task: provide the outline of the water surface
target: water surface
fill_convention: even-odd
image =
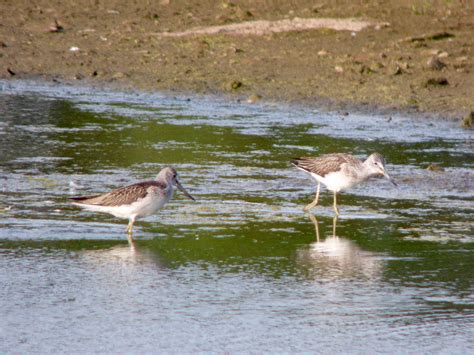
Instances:
[[[474,161],[471,131],[460,129],[456,123],[395,115],[343,115],[298,107],[232,102],[214,98],[180,97],[141,93],[124,93],[23,82],[0,82],[0,279],[1,351],[40,352],[250,351],[389,352],[399,351],[460,353],[474,350],[474,243],[472,217],[474,210]],[[154,176],[166,164],[177,168],[183,184],[198,201],[192,202],[177,192],[174,199],[158,214],[136,224],[135,245],[129,245],[124,232],[127,222],[107,215],[87,213],[69,204],[68,197],[102,192]],[[311,179],[287,164],[290,157],[349,151],[362,158],[374,151],[386,155],[389,171],[401,186],[397,190],[385,180],[375,180],[339,195],[341,215],[333,232],[332,194],[324,191],[312,218],[301,209],[314,198],[315,187]],[[442,167],[442,171],[425,170],[432,163]]]

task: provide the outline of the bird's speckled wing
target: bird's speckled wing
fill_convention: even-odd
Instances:
[[[356,166],[362,163],[361,161],[351,155],[338,153],[333,154],[329,154],[316,157],[302,157],[293,159],[291,162],[294,166],[310,173],[316,174],[324,178],[329,173],[341,170],[341,166],[346,163]]]
[[[161,182],[155,181],[145,181],[117,189],[105,194],[92,196],[78,197],[70,198],[78,203],[89,205],[110,206],[116,206],[132,204],[134,202],[147,196],[150,191],[164,191],[167,186]]]

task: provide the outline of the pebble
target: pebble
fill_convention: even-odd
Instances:
[[[446,66],[446,64],[439,59],[438,56],[434,56],[430,58],[427,63],[428,68],[432,69],[433,70],[437,70],[439,71],[445,68]]]
[[[425,83],[425,87],[432,86],[444,86],[449,85],[449,84],[448,80],[444,77],[439,77],[435,78],[429,78]]]
[[[113,74],[112,77],[114,79],[121,79],[125,77],[125,74],[122,72],[117,72]]]
[[[444,171],[444,168],[438,165],[439,164],[431,163],[426,169],[430,171]]]
[[[474,119],[474,111],[472,111],[466,115],[463,119],[461,123],[461,127],[464,128],[472,128]]]
[[[403,72],[399,65],[395,65],[397,66],[392,70],[391,75],[397,76],[395,75],[401,75]]]
[[[262,96],[257,94],[252,94],[254,95],[250,95],[247,100],[248,103],[255,103],[261,100]]]
[[[240,81],[234,80],[229,83],[229,87],[231,90],[235,90],[239,89],[242,85],[242,82]]]

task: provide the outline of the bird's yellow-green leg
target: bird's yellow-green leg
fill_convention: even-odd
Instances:
[[[310,219],[313,223],[315,228],[316,236],[316,241],[318,242],[320,241],[319,230],[319,226],[318,222],[316,218],[313,214],[309,213],[308,214],[308,215]]]
[[[337,196],[336,198],[337,193],[338,192],[334,191],[334,206],[333,206],[337,216],[338,214],[339,216],[339,211],[337,207]]]
[[[318,182],[317,190],[316,195],[314,200],[304,208],[304,211],[308,211],[317,205],[319,199],[320,187],[320,183]]]
[[[333,237],[336,237],[336,228],[338,217],[338,215],[336,215],[335,217],[334,215],[333,222]]]
[[[135,220],[135,218],[131,218],[129,221],[129,223],[127,227],[126,232],[131,235],[132,233],[133,235],[133,227]]]

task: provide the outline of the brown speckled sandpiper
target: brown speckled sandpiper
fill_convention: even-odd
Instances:
[[[159,210],[172,198],[174,186],[181,190],[189,199],[195,200],[183,187],[179,182],[177,178],[177,173],[175,169],[171,167],[165,167],[158,174],[156,180],[146,181],[137,183],[116,189],[110,192],[98,195],[81,197],[72,197],[73,204],[81,207],[89,211],[109,213],[116,217],[129,219],[129,223],[126,230],[131,236],[134,223],[138,218],[150,216]]]
[[[373,153],[363,162],[352,155],[339,153],[323,155],[318,157],[306,157],[296,158],[290,161],[295,167],[311,175],[317,182],[317,190],[315,199],[303,209],[307,211],[317,205],[319,197],[321,183],[325,185],[327,189],[334,192],[334,209],[337,215],[339,215],[339,211],[337,207],[336,194],[341,191],[350,188],[367,180],[372,177],[384,176],[397,187],[396,183],[387,173],[385,167],[385,160],[381,154],[377,153]]]

